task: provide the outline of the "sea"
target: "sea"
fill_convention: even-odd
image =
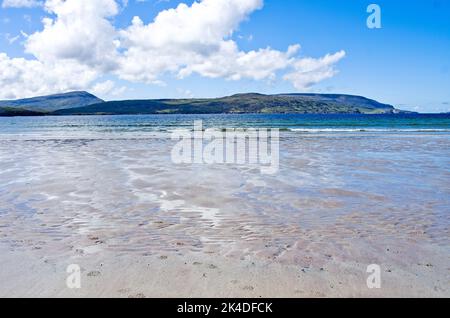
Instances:
[[[327,114],[323,115],[317,114],[219,114],[217,115],[137,115],[105,116],[62,116],[32,117],[10,117],[0,118],[0,138],[26,137],[43,139],[47,138],[94,137],[118,137],[122,134],[134,137],[145,137],[147,133],[162,132],[168,132],[180,128],[184,129],[193,127],[194,121],[202,120],[205,128],[277,128],[283,131],[303,134],[320,133],[401,133],[418,133],[445,134],[450,132],[450,114],[393,114],[379,115]]]

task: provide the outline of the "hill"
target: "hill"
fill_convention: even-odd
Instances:
[[[0,107],[0,117],[4,117],[23,116],[41,116],[44,114],[40,112],[36,112],[22,109],[16,108]]]
[[[242,114],[249,113],[272,114],[283,113],[314,114],[330,114],[334,113],[349,114],[355,113],[364,114],[380,114],[403,113],[391,105],[380,103],[374,100],[359,96],[338,94],[289,94],[267,95],[253,93],[232,95],[227,97],[206,99],[167,99],[114,101],[106,102],[87,92],[70,92],[70,93],[51,95],[18,100],[0,101],[0,116],[25,116],[48,115],[114,115],[137,114]]]
[[[331,94],[289,94],[267,95],[252,93],[250,94],[239,94],[227,97],[208,99],[174,99],[140,100],[110,101],[87,106],[63,109],[53,112],[54,115],[83,115],[106,114],[214,114],[230,113],[234,114],[245,113],[312,113],[316,114],[347,113],[378,114],[402,112],[392,106],[359,96]]]
[[[70,93],[50,95],[16,100],[12,100],[0,101],[0,108],[4,108],[4,112],[8,112],[15,109],[26,111],[48,113],[58,110],[70,108],[87,106],[88,105],[102,103],[102,100],[91,94],[86,92],[70,92]]]

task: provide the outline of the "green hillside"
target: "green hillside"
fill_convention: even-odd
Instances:
[[[50,95],[16,100],[12,100],[0,101],[0,107],[4,108],[28,110],[34,112],[52,112],[58,110],[69,108],[80,107],[103,102],[104,101],[91,94],[86,92],[70,92],[70,93]]]
[[[272,114],[290,113],[307,114],[349,114],[353,113],[366,114],[389,114],[402,112],[387,104],[383,104],[371,99],[359,96],[336,94],[289,94],[267,95],[254,93],[242,94],[219,98],[205,99],[165,99],[112,101],[106,102],[87,92],[72,92],[70,93],[54,95],[11,101],[0,101],[0,116],[63,115],[114,115],[137,114],[242,114],[249,113]]]
[[[112,101],[88,106],[59,110],[53,114],[64,115],[115,114],[209,114],[232,113],[343,113],[361,113],[368,114],[391,113],[397,112],[393,106],[379,103],[373,100],[358,96],[340,95],[294,94],[271,95],[253,94],[240,94],[227,97],[211,99],[176,99]]]

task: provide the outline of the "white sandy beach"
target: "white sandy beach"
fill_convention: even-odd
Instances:
[[[444,164],[450,157],[447,137],[408,134],[401,137],[353,134],[339,137],[321,136],[283,136],[280,147],[281,165],[278,175],[262,175],[256,167],[225,165],[173,165],[168,157],[173,142],[167,139],[4,140],[0,141],[2,169],[0,173],[0,297],[407,297],[450,297],[450,261],[448,216],[450,175]],[[368,289],[366,268],[371,264],[380,264],[381,270],[381,289]],[[77,263],[81,269],[81,289],[68,289],[66,267]]]
[[[273,297],[433,297],[448,297],[448,263],[439,256],[439,251],[420,250],[421,256],[405,260],[402,251],[393,249],[390,256],[386,254],[384,260],[381,289],[368,289],[366,285],[366,267],[365,263],[344,261],[330,257],[329,261],[312,264],[310,260],[303,263],[310,265],[284,264],[272,259],[263,260],[251,257],[238,258],[219,256],[214,253],[178,252],[136,256],[107,253],[98,251],[91,254],[77,256],[59,261],[51,258],[40,258],[30,252],[2,250],[0,278],[2,282],[1,297],[128,297],[132,298],[155,297]],[[66,266],[69,262],[81,265],[81,289],[69,289],[66,285]],[[418,263],[422,258],[430,262],[426,264]]]

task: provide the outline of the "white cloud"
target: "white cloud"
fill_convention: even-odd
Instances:
[[[239,80],[245,78],[257,80],[272,79],[276,76],[276,72],[285,68],[295,60],[291,58],[298,50],[300,46],[291,46],[286,53],[268,48],[255,51],[245,52],[239,51],[235,42],[231,41],[223,41],[218,50],[207,57],[201,56],[180,70],[178,75],[182,78],[190,75],[194,72],[206,77],[215,78],[225,78],[229,80]]]
[[[92,88],[91,90],[93,94],[99,97],[104,99],[108,99],[109,96],[119,96],[124,93],[127,89],[128,88],[124,86],[118,87],[117,86],[115,82],[111,80],[107,80],[105,81],[96,83]]]
[[[122,45],[126,50],[124,55],[121,59],[121,66],[118,75],[126,80],[152,82],[157,81],[160,75],[166,72],[174,73],[179,77],[185,77],[195,72],[207,77],[221,77],[232,78],[243,77],[244,74],[236,74],[240,63],[236,60],[241,55],[234,41],[229,39],[242,21],[247,18],[250,13],[262,7],[262,0],[204,0],[200,2],[195,2],[190,6],[181,3],[174,9],[165,10],[159,13],[152,23],[145,25],[139,17],[134,17],[130,27],[120,32]]]
[[[244,52],[233,39],[233,34],[238,31],[238,27],[253,12],[262,8],[264,0],[202,0],[191,5],[180,4],[175,8],[161,11],[152,22],[145,24],[140,17],[134,17],[129,27],[117,30],[110,20],[120,13],[117,0],[46,0],[44,8],[50,15],[42,20],[43,30],[26,36],[25,51],[33,55],[37,60],[12,59],[4,55],[2,62],[8,73],[17,75],[1,80],[10,90],[1,90],[0,94],[18,97],[35,95],[44,91],[51,93],[78,88],[90,89],[106,96],[114,91],[124,91],[115,87],[112,81],[97,82],[100,77],[114,75],[124,80],[162,85],[162,78],[168,75],[182,79],[194,74],[209,78],[223,78],[227,80],[251,79],[257,81],[271,81],[281,74],[284,80],[290,81],[299,90],[307,89],[313,85],[336,74],[335,64],[346,55],[343,51],[318,58],[299,57],[300,45],[291,45],[285,52],[268,47]],[[24,77],[40,77],[29,83]],[[124,6],[127,1],[119,1]]]
[[[48,12],[56,15],[56,19],[46,18],[43,19],[44,29],[29,36],[25,46],[26,52],[33,54],[36,58],[42,61],[73,60],[85,65],[106,71],[114,68],[116,63],[117,56],[116,55],[115,29],[106,18],[116,15],[118,11],[117,3],[113,0],[47,0],[45,4],[45,8]]]
[[[293,65],[294,71],[285,75],[284,79],[292,82],[295,88],[302,90],[308,89],[312,86],[326,79],[328,79],[336,75],[337,71],[335,68],[335,64],[345,57],[346,53],[344,51],[340,51],[334,54],[328,54],[324,57],[318,59],[312,58],[304,58],[296,60]]]
[[[31,96],[48,94],[73,90],[83,89],[87,87],[94,81],[99,74],[85,66],[80,65],[71,61],[60,61],[57,63],[46,63],[36,60],[29,60],[22,58],[10,58],[4,53],[0,53],[0,77],[1,97],[8,99]]]
[[[110,80],[106,80],[108,81],[100,82],[98,83],[93,86],[92,91],[94,94],[100,97],[100,96],[104,96],[111,93],[111,92],[115,87],[115,83],[112,81]]]
[[[124,32],[124,36],[130,44],[141,46],[146,49],[166,47],[172,47],[174,46],[178,48],[183,46],[200,51],[213,49],[226,37],[231,36],[238,26],[249,14],[258,9],[262,8],[262,0],[204,0],[200,2],[194,2],[191,7],[185,4],[180,4],[174,9],[165,10],[160,12],[152,23],[144,26],[140,19],[136,17],[133,21],[133,25],[129,29]],[[195,43],[196,47],[192,47]]]
[[[30,8],[40,6],[42,5],[42,2],[37,0],[3,0],[2,5],[3,8]]]
[[[300,45],[293,45],[285,52],[267,48],[246,52],[239,50],[237,43],[231,39],[232,34],[236,31],[240,23],[256,10],[262,9],[263,0],[204,0],[200,2],[195,2],[191,7],[181,3],[178,7],[160,12],[153,22],[145,25],[139,17],[134,18],[131,26],[125,30],[120,31],[122,45],[126,50],[121,59],[121,66],[117,72],[120,77],[132,81],[142,81],[151,83],[158,80],[161,74],[169,72],[180,78],[184,78],[194,73],[211,78],[224,78],[230,80],[250,79],[257,80],[270,80],[275,78],[277,72],[292,67],[296,70],[284,79],[292,81],[296,88],[302,89],[320,81],[320,78],[328,78],[334,69],[331,65],[338,61],[329,61],[327,56],[318,60],[329,64],[327,69],[317,66],[315,70],[310,70],[308,74],[302,74],[302,64],[306,63],[308,59],[299,59],[295,57],[300,49]],[[302,81],[307,85],[300,85]]]

